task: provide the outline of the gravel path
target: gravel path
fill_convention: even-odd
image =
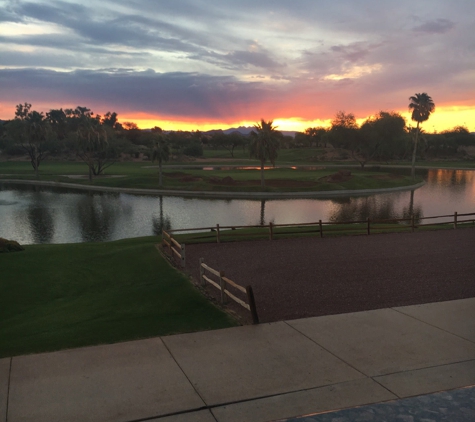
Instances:
[[[200,256],[212,267],[224,271],[230,279],[242,285],[252,285],[261,322],[352,312],[373,309],[475,297],[475,229],[461,229],[413,233],[400,233],[365,236],[349,236],[333,238],[309,238],[267,241],[251,241],[230,243],[190,245],[186,246],[187,270],[197,281]],[[209,287],[209,291],[217,290]]]

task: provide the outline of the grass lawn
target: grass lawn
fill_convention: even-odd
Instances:
[[[237,325],[228,315],[214,306],[192,286],[185,276],[175,270],[163,259],[153,245],[158,242],[157,237],[147,237],[110,242],[55,245],[30,245],[22,252],[0,254],[1,277],[0,314],[0,358],[10,356],[137,339],[170,334],[222,328]]]
[[[322,148],[311,147],[307,148],[280,149],[278,155],[276,162],[276,165],[283,164],[323,164],[318,160],[326,151]],[[204,151],[203,159],[210,163],[225,159],[228,160],[233,161],[237,164],[251,162],[257,165],[258,161],[250,158],[249,151],[247,150],[243,151],[241,147],[234,150],[234,157],[232,157],[230,151],[223,149],[211,149],[205,148]]]
[[[327,182],[322,178],[338,171],[338,169],[316,167],[312,170],[284,168],[272,168],[265,171],[267,185],[263,190],[260,186],[260,172],[258,168],[247,170],[239,170],[231,168],[226,170],[174,169],[164,165],[164,189],[196,191],[275,192],[321,191],[389,188],[414,184],[408,174],[394,174],[385,169],[374,170],[370,168],[362,172],[359,168],[351,168],[352,175],[351,179],[343,182]],[[93,185],[112,187],[158,189],[158,168],[148,168],[152,163],[129,163],[117,163],[105,171],[105,175],[123,175],[124,177],[111,178],[99,177],[94,179]],[[40,165],[40,180],[88,185],[89,181],[85,178],[81,179],[70,178],[66,175],[87,175],[87,166],[82,163],[72,162],[50,162],[46,161]],[[0,162],[0,178],[30,179],[36,180],[29,162]],[[217,183],[210,181],[211,177],[222,179],[229,176],[235,181],[231,184]],[[417,182],[423,180],[418,177]]]

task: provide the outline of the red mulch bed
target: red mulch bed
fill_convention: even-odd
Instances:
[[[307,238],[269,241],[251,241],[215,244],[186,245],[187,270],[197,281],[200,256],[212,267],[224,271],[230,279],[244,286],[249,284],[253,286],[260,321],[265,322],[341,313],[475,297],[475,229],[465,229],[410,233],[383,234],[367,236],[349,236],[333,238]],[[249,313],[238,306],[230,307],[249,321]],[[206,289],[218,298],[217,291],[210,286]]]

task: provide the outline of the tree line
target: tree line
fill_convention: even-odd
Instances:
[[[296,133],[295,137],[285,136],[269,121],[261,119],[247,136],[236,131],[228,134],[220,130],[203,133],[199,131],[175,131],[165,132],[159,127],[141,131],[134,122],[119,122],[117,112],[108,112],[103,116],[93,113],[89,108],[79,106],[74,109],[51,109],[47,114],[33,110],[31,104],[25,103],[16,105],[14,119],[0,123],[0,150],[7,155],[27,155],[36,174],[42,161],[48,156],[72,156],[84,162],[88,167],[90,179],[98,175],[121,158],[143,156],[159,163],[159,182],[162,186],[161,166],[172,157],[184,156],[201,157],[204,149],[226,149],[232,158],[237,149],[247,150],[250,156],[259,160],[263,171],[265,162],[275,163],[280,148],[331,147],[342,150],[342,158],[351,158],[360,164],[363,169],[368,161],[388,162],[392,160],[411,160],[414,168],[415,158],[455,156],[461,146],[475,145],[475,137],[463,126],[439,133],[425,133],[421,126],[436,109],[430,96],[424,93],[410,97],[409,109],[412,113],[412,120],[418,123],[415,127],[410,127],[399,113],[388,111],[381,111],[358,125],[354,114],[339,111],[332,120],[330,127],[312,127]],[[265,184],[262,171],[261,182]]]

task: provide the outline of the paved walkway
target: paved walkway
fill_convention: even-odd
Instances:
[[[475,298],[454,301],[295,320],[173,336],[4,359],[0,360],[0,422],[82,421],[123,422],[147,420],[165,422],[264,422],[410,397],[475,385]]]

